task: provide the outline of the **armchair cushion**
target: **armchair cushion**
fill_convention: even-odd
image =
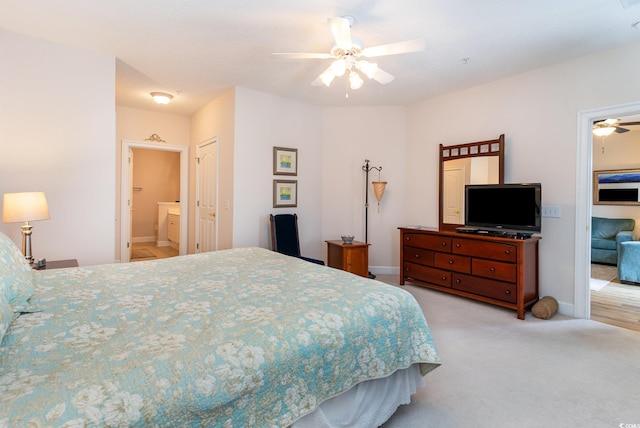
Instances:
[[[597,263],[603,263],[615,265],[618,263],[618,249],[621,243],[633,240],[633,230],[635,226],[635,220],[622,218],[610,218],[592,217],[591,240],[591,261]]]
[[[640,241],[627,241],[622,243],[619,248],[618,271],[618,278],[624,283],[632,283],[635,285],[640,285]]]

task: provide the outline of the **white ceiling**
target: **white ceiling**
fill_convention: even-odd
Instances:
[[[436,95],[475,85],[605,49],[640,41],[640,30],[631,25],[640,20],[640,0],[297,0],[113,0],[103,1],[69,0],[1,0],[0,5],[0,28],[77,47],[111,54],[117,58],[117,105],[189,115],[227,89],[236,85],[322,106],[404,105]],[[423,52],[382,57],[377,60],[380,67],[397,78],[386,86],[371,80],[345,100],[345,78],[336,79],[330,88],[309,85],[328,65],[328,60],[295,60],[275,59],[271,54],[275,52],[328,52],[333,41],[326,18],[346,15],[356,17],[351,33],[363,42],[365,47],[419,38],[424,40],[426,48]],[[169,92],[176,97],[168,106],[156,106],[149,95],[151,91]]]

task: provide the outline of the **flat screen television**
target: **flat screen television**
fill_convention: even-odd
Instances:
[[[541,183],[519,183],[516,184],[465,185],[465,227],[494,231],[509,231],[535,233],[541,231]]]

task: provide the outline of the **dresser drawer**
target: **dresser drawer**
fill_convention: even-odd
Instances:
[[[409,279],[413,278],[417,280],[431,283],[445,287],[451,287],[451,273],[447,271],[417,264],[405,262],[403,266],[403,277]]]
[[[471,262],[471,258],[467,256],[463,256],[459,255],[444,253],[435,253],[434,260],[434,266],[438,268],[464,273],[472,273]]]
[[[492,279],[516,283],[517,279],[517,268],[516,264],[505,263],[492,260],[480,259],[473,259],[471,265],[471,274]]]
[[[403,257],[404,261],[416,263],[429,266],[434,266],[434,253],[432,250],[428,250],[412,247],[404,247],[403,252]]]
[[[403,245],[406,246],[411,246],[445,252],[451,252],[451,238],[435,235],[412,233],[405,233]]]
[[[517,259],[517,247],[514,245],[480,240],[453,238],[452,241],[452,252],[456,254],[468,255],[472,256],[504,261],[513,262],[515,263]]]
[[[508,283],[497,281],[456,273],[452,274],[452,288],[482,296],[499,300],[510,303],[516,303],[517,297],[517,288],[515,284]]]

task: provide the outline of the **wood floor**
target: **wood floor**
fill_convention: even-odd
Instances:
[[[131,261],[134,262],[148,260],[152,260],[171,257],[179,255],[179,251],[169,246],[158,247],[155,242],[145,242],[141,243],[132,243],[132,257]]]
[[[601,289],[597,291],[591,291],[591,319],[596,321],[637,331],[640,331],[640,286],[619,283],[619,279],[615,278]],[[601,271],[607,271],[602,265],[594,266],[600,272],[596,273],[592,268],[592,276],[597,278]],[[614,273],[616,267],[609,267]]]

